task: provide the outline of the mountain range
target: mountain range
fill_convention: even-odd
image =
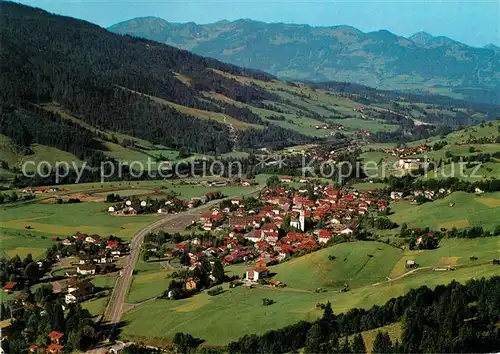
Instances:
[[[351,140],[374,139],[381,142],[425,138],[435,130],[494,119],[500,114],[500,106],[466,102],[439,95],[421,95],[378,90],[357,84],[343,83],[302,83],[282,81],[270,74],[229,64],[147,39],[115,34],[94,24],[68,17],[54,15],[40,9],[11,2],[0,2],[0,31],[2,38],[0,49],[0,167],[0,177],[17,173],[25,159],[41,161],[74,161],[98,167],[102,161],[137,161],[170,159],[181,160],[190,156],[223,157],[247,156],[259,149],[278,150],[288,146],[327,142],[341,143]]]
[[[115,24],[108,29],[116,33],[142,37],[188,50],[201,55],[215,58],[224,62],[265,71],[285,80],[320,81],[341,81],[358,83],[382,89],[432,92],[481,102],[500,103],[500,50],[492,44],[482,48],[472,47],[443,36],[435,37],[423,31],[408,38],[396,35],[386,30],[366,33],[349,26],[313,27],[308,25],[260,22],[247,19],[232,21],[225,20],[210,24],[182,23],[171,23],[157,17],[143,17]]]

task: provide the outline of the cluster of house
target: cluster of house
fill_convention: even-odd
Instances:
[[[111,206],[108,207],[108,212],[112,214],[113,215],[137,215],[140,209],[145,208],[147,205],[147,201],[143,200],[144,201],[136,200],[138,201],[126,200],[124,203],[118,204]]]
[[[415,146],[410,146],[398,147],[387,149],[382,149],[382,151],[393,156],[404,157],[421,154],[428,151],[432,150],[432,146],[425,144],[421,144],[423,145]]]
[[[371,132],[369,130],[365,129],[356,129],[355,132],[356,135],[359,136],[367,136],[367,137],[371,136]]]
[[[451,193],[451,189],[440,188],[438,191],[430,190],[414,190],[413,193],[405,196],[403,192],[399,191],[392,191],[390,194],[390,198],[393,200],[399,200],[403,199],[413,201],[418,197],[422,196],[429,200],[434,200],[438,198],[441,198]]]
[[[47,335],[49,339],[50,343],[46,349],[36,344],[32,344],[28,349],[28,353],[45,353],[58,354],[64,352],[63,339],[65,334],[56,330],[54,330]],[[106,353],[117,354],[123,352],[125,348],[129,347],[133,342],[127,342],[117,341],[107,349]]]
[[[319,130],[320,129],[324,129],[324,130],[328,129],[341,130],[345,130],[345,128],[343,125],[339,124],[324,124],[322,125],[315,125],[315,129]]]
[[[400,169],[407,170],[425,169],[429,167],[429,163],[430,159],[429,158],[419,157],[400,157],[398,161],[398,166]]]
[[[155,213],[162,214],[175,213],[187,209],[195,208],[212,200],[222,198],[223,196],[222,192],[218,191],[211,191],[200,197],[193,197],[189,200],[183,200],[176,198],[157,200],[149,199],[147,200],[131,199],[125,201],[108,207],[108,212],[112,215],[116,216],[121,215],[136,215],[140,213]],[[245,180],[241,182],[242,185],[247,186],[251,186],[253,182]],[[227,185],[227,182],[223,181],[222,184]],[[211,183],[219,183],[217,182],[208,182]]]
[[[246,179],[242,179],[235,182],[231,182],[226,180],[216,180],[204,182],[205,185],[209,187],[225,187],[231,185],[240,185],[245,187],[249,187],[258,184],[253,180]]]
[[[22,190],[23,193],[33,193],[37,194],[46,193],[53,193],[63,190],[58,187],[53,187],[41,186],[39,187],[27,187]]]
[[[79,258],[76,268],[74,272],[69,272],[65,275],[70,276],[75,274],[80,275],[94,275],[104,268],[109,269],[110,267],[114,268],[114,261],[128,251],[128,245],[123,243],[117,239],[102,239],[98,234],[90,235],[78,232],[75,234],[66,238],[61,241],[62,245],[66,246],[70,249],[75,246],[75,253]],[[76,243],[81,242],[81,246],[76,251]]]
[[[349,240],[356,231],[359,217],[372,209],[383,212],[388,206],[387,200],[374,198],[370,192],[360,192],[353,190],[337,189],[331,185],[314,187],[315,200],[309,199],[309,192],[305,189],[296,190],[284,187],[263,190],[259,197],[264,206],[257,210],[245,208],[244,202],[236,198],[230,201],[237,206],[237,210],[213,208],[211,214],[202,214],[200,220],[206,230],[211,230],[215,222],[223,222],[216,229],[228,232],[223,245],[214,248],[211,242],[203,243],[197,239],[184,241],[176,245],[170,255],[180,251],[188,253],[192,265],[196,264],[202,257],[217,258],[225,265],[257,259],[263,264],[259,268],[278,263],[295,254],[312,251],[336,238],[340,240]],[[293,177],[280,177],[284,181],[292,181]],[[310,225],[316,224],[322,227],[308,229]]]
[[[54,330],[47,335],[51,343],[45,348],[39,346],[35,344],[31,345],[28,349],[30,353],[39,353],[46,352],[54,354],[64,352],[64,348],[63,343],[64,333]]]

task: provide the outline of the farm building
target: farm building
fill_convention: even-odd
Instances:
[[[267,278],[269,274],[269,270],[267,268],[259,267],[254,269],[246,271],[246,280],[249,281],[257,281],[261,279]]]

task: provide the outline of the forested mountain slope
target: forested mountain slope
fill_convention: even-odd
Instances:
[[[0,95],[2,103],[1,133],[10,137],[19,145],[26,146],[34,142],[53,146],[85,156],[96,153],[95,139],[106,137],[85,128],[79,122],[63,120],[60,114],[44,109],[47,103],[57,103],[60,108],[83,123],[102,130],[119,132],[177,149],[183,147],[195,152],[203,153],[228,152],[240,143],[230,135],[230,126],[224,123],[226,115],[240,122],[263,126],[263,120],[247,108],[222,101],[212,102],[202,94],[212,92],[242,103],[250,104],[273,98],[272,94],[255,85],[245,85],[215,72],[218,71],[266,81],[274,78],[270,75],[225,64],[151,41],[116,35],[90,23],[70,18],[52,15],[44,11],[9,2],[2,2],[0,15],[2,42],[0,57],[2,76],[2,89]],[[284,144],[310,142],[311,138],[275,127],[279,139]],[[188,109],[219,114],[219,119],[200,119]],[[73,141],[64,143],[64,136]],[[175,105],[185,108],[176,110]],[[63,138],[56,138],[54,132]]]

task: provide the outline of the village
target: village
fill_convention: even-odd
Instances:
[[[293,188],[288,185],[293,182],[310,182],[305,178],[281,176],[277,187],[263,189],[256,197],[242,198],[228,198],[211,209],[209,213],[201,214],[199,220],[190,226],[191,236],[171,247],[167,246],[155,236],[145,239],[144,251],[149,255],[165,256],[169,259],[183,257],[182,263],[192,271],[206,261],[213,263],[219,260],[224,267],[240,263],[249,264],[242,281],[249,284],[256,283],[276,285],[275,278],[269,283],[271,273],[268,267],[311,252],[338,242],[348,242],[354,240],[359,226],[359,217],[371,212],[376,214],[384,212],[388,206],[388,200],[381,198],[376,198],[373,191],[363,192],[338,188],[325,184],[304,184],[303,187]],[[188,282],[196,281],[190,276]]]

